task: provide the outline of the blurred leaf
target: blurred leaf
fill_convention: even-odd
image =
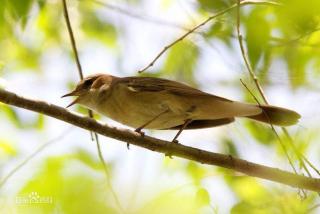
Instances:
[[[237,148],[232,140],[228,139],[223,139],[222,145],[224,146],[224,153],[237,157],[238,155],[238,153]]]
[[[46,40],[46,44],[55,43],[60,43],[61,41],[61,32],[64,28],[61,27],[61,25],[64,21],[61,8],[59,4],[44,4],[42,8],[38,15],[36,22],[36,25],[39,30],[44,34]]]
[[[286,60],[288,66],[289,74],[289,79],[292,87],[295,88],[302,85],[306,82],[306,67],[311,58],[312,53],[307,50],[307,48],[300,48],[288,47],[285,53],[284,57]]]
[[[16,111],[12,106],[4,105],[3,106],[0,102],[0,113],[3,112],[4,114],[9,120],[8,122],[11,122],[16,128],[23,129],[32,129],[43,130],[45,122],[44,116],[42,114],[38,114],[35,118],[34,120],[27,121],[23,121],[19,116],[19,115]]]
[[[234,177],[234,178],[230,183],[237,196],[243,200],[248,201],[263,199],[265,195],[269,194],[266,188],[265,188],[254,178],[246,176],[237,176],[239,177]]]
[[[191,176],[196,185],[199,185],[200,183],[200,182],[205,175],[206,174],[206,170],[205,169],[201,167],[202,166],[198,164],[193,162],[189,162],[186,169],[188,174]]]
[[[248,16],[246,22],[246,38],[248,50],[248,55],[252,65],[253,69],[255,69],[257,65],[258,62],[263,54],[269,48],[268,44],[270,36],[270,32],[271,32],[269,23],[266,19],[267,11],[268,10],[263,7],[257,7],[253,9],[252,10]]]
[[[85,10],[82,14],[81,27],[83,31],[88,37],[96,39],[111,47],[115,47],[117,36],[117,32],[115,27],[104,19],[100,18],[96,12],[92,11]]]
[[[43,9],[45,6],[47,2],[47,0],[37,0],[37,2],[39,6],[40,9]]]
[[[233,3],[232,0],[198,0],[199,5],[201,9],[205,10],[214,11],[220,10],[228,7]]]
[[[7,155],[11,156],[15,156],[17,153],[17,152],[16,148],[12,146],[12,143],[7,140],[3,139],[0,139],[0,150]]]
[[[3,26],[5,23],[5,15],[4,17],[6,7],[7,5],[6,1],[8,0],[3,0],[0,5],[0,15],[1,13],[0,20],[0,27],[4,27]]]
[[[258,142],[266,145],[270,145],[273,144],[276,139],[275,135],[272,131],[269,125],[267,124],[261,124],[256,122],[250,121],[246,121],[246,127],[249,131],[252,137],[253,136],[257,141]]]
[[[200,207],[202,206],[206,206],[210,205],[210,196],[207,190],[203,188],[201,188],[197,191],[196,196],[196,200]]]
[[[37,119],[35,122],[34,127],[39,130],[43,130],[45,122],[45,118],[43,114],[38,114]]]
[[[273,56],[272,52],[270,48],[267,48],[264,53],[262,59],[262,64],[261,68],[256,70],[257,75],[260,83],[265,85],[269,83],[269,70],[272,63],[273,57]]]
[[[160,194],[148,202],[140,209],[133,213],[140,214],[151,214],[149,213],[156,214],[173,213],[194,214],[199,213],[199,206],[194,199],[194,198],[191,194],[186,192],[184,193],[180,193],[173,191],[169,191],[171,192],[167,192]]]
[[[229,19],[228,19],[224,21],[220,19],[221,20],[215,20],[214,22],[206,33],[205,36],[211,38],[218,38],[229,46],[231,45],[232,34],[234,30],[234,27],[231,23]]]
[[[78,150],[76,154],[76,158],[83,163],[93,169],[98,170],[103,170],[103,168],[102,164],[99,160],[95,158],[90,154],[87,152],[83,150]],[[108,165],[110,165],[110,163],[105,163]]]
[[[6,105],[1,105],[0,103],[0,112],[3,112],[5,116],[9,119],[10,122],[18,128],[21,128],[23,125],[21,121],[13,107]]]
[[[282,30],[288,38],[304,33],[316,28],[319,24],[320,20],[320,1],[316,0],[309,0],[307,4],[303,1],[299,0],[285,0],[281,2],[284,6],[277,8],[276,13],[279,17],[276,18],[279,22]]]
[[[16,197],[28,197],[31,193],[35,193],[41,197],[49,197],[52,199],[52,203],[31,203],[16,207],[19,209],[19,213],[53,213],[57,211],[64,213],[117,213],[114,209],[110,207],[105,195],[110,193],[104,190],[103,181],[102,183],[103,175],[99,180],[94,174],[75,166],[73,161],[71,161],[70,156],[61,156],[59,157],[53,157],[46,160],[43,165],[40,171],[30,180],[29,180]]]
[[[266,195],[264,199],[262,200],[241,201],[234,206],[231,210],[231,214],[240,214],[244,213],[253,214],[286,213],[297,214],[306,213],[310,213],[310,208],[313,206],[314,196],[310,196],[305,200],[301,200],[296,193],[288,193],[276,192],[272,194],[274,195],[269,195],[269,197]]]
[[[184,81],[189,83],[194,84],[194,77],[193,72],[196,66],[198,60],[199,54],[199,48],[189,41],[183,41],[178,43],[172,47],[169,51],[168,55],[161,72],[164,76],[173,76],[181,81]]]
[[[6,68],[7,70],[24,71],[39,71],[38,69],[40,60],[43,53],[43,47],[37,43],[28,43],[24,41],[20,38],[16,38],[14,35],[13,37],[9,37],[5,40],[4,40],[2,44],[2,48],[6,49],[11,51],[1,52],[0,53],[0,60],[5,62]]]
[[[21,26],[24,28],[27,22],[28,14],[33,2],[33,0],[22,0],[24,1],[18,0],[6,0],[7,3],[12,17],[16,20],[21,22]]]

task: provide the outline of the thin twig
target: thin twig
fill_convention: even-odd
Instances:
[[[241,5],[240,0],[238,0],[237,3],[237,28],[236,26],[238,40],[242,55],[242,57],[244,61],[248,71],[255,84],[265,103],[268,104],[268,102],[263,90],[259,83],[259,81],[252,68],[246,53],[244,48],[243,41],[243,37],[240,30],[240,7]]]
[[[242,57],[245,63],[245,64],[250,76],[253,80],[257,89],[258,89],[259,93],[266,104],[268,104],[268,101],[260,84],[258,79],[253,70],[249,61],[249,59],[246,52],[244,48],[242,36],[240,29],[240,0],[237,0],[237,24],[236,28],[237,32],[238,40],[241,52]],[[295,168],[294,164],[289,155],[286,147],[275,129],[271,123],[270,124],[271,128],[278,140],[288,160],[291,167],[294,171],[297,175],[298,174],[296,169]],[[304,196],[307,194],[302,190]],[[253,95],[250,90],[246,87],[251,94]]]
[[[269,124],[272,130],[280,144],[292,168],[296,175],[297,174],[298,174],[297,170],[295,169],[294,164],[289,155],[288,150],[286,147],[284,143],[278,134],[273,125],[267,113],[266,113],[262,108],[263,112],[269,120]],[[260,103],[254,94],[252,92],[242,80],[241,78],[240,81],[250,94],[255,100],[260,107],[261,105]],[[301,189],[303,196],[303,198],[306,198],[306,194],[304,190],[302,189]]]
[[[312,178],[311,174],[305,164],[304,161],[319,175],[320,175],[320,171],[303,155],[305,154],[303,154],[299,151],[295,145],[293,140],[286,128],[283,127],[281,128],[283,132],[287,138],[291,147],[293,148],[295,154],[299,160],[299,162],[304,169],[310,178],[311,176]]]
[[[243,59],[246,65],[247,69],[257,88],[260,94],[264,101],[267,105],[269,104],[267,99],[261,86],[258,79],[253,70],[249,61],[249,59],[245,51],[243,44],[242,37],[240,29],[240,0],[238,0],[237,3],[237,31],[238,39]],[[286,134],[289,139],[290,144],[294,151],[294,152],[298,159],[300,164],[306,172],[311,179],[313,177],[312,176],[305,164],[303,159],[301,158],[301,154],[296,148],[289,134],[286,129],[286,128],[282,127],[283,132]],[[297,175],[297,172],[292,161],[282,140],[275,129],[273,125],[270,123],[272,129],[282,147],[289,162],[292,168]],[[306,197],[306,193],[302,188],[302,193],[304,198]],[[311,163],[312,169],[314,167]],[[309,161],[306,163],[310,163]]]
[[[71,43],[77,66],[79,75],[81,80],[83,79],[83,74],[82,69],[79,58],[77,48],[76,43],[73,32],[70,21],[67,7],[66,0],[62,0],[63,6],[63,12],[67,26],[68,31],[71,42]]]
[[[253,79],[256,86],[262,98],[267,105],[268,103],[267,99],[266,97],[260,84],[259,85],[259,81],[252,68],[244,48],[241,31],[240,30],[240,0],[237,0],[237,24],[236,28],[238,37],[239,47],[240,45],[241,54],[251,78]],[[288,160],[295,173],[296,171],[296,170],[292,161],[289,155],[286,150],[286,148],[279,136],[278,134],[272,125],[273,124],[270,124],[272,129],[279,140],[280,143],[284,150]],[[246,87],[253,97],[255,97],[242,81],[241,79],[242,84]],[[258,103],[260,105],[259,101],[257,100],[256,100]]]
[[[119,199],[116,193],[113,188],[111,181],[111,177],[107,166],[103,157],[99,141],[99,138],[97,133],[93,133],[90,131],[91,136],[91,140],[95,140],[100,161],[102,163],[104,171],[106,176],[107,184],[110,190],[118,208],[121,212],[121,213],[125,213],[122,207]],[[75,56],[76,61],[79,75],[81,80],[83,80],[83,74],[81,65],[75,40],[72,28],[69,17],[68,12],[66,1],[67,0],[62,0],[63,4],[63,7],[64,15],[72,46],[73,52]],[[88,110],[88,114],[90,118],[94,118],[93,112],[90,110]]]
[[[70,134],[71,130],[74,127],[70,127],[64,131],[58,136],[50,140],[39,147],[31,154],[19,164],[8,173],[0,182],[0,188],[4,187],[3,186],[8,180],[10,178],[19,170],[24,166],[33,158],[42,151],[49,146],[64,138],[69,134]]]
[[[224,9],[209,17],[199,24],[194,27],[177,39],[168,45],[163,48],[149,64],[142,69],[137,72],[140,73],[141,73],[145,71],[154,65],[155,62],[169,49],[173,46],[180,42],[188,36],[194,32],[198,29],[205,25],[212,20],[228,12],[237,7],[237,4],[233,4],[233,5],[225,9]],[[281,5],[275,2],[261,1],[248,1],[244,0],[246,1],[241,1],[240,6],[252,4],[259,5],[270,5],[277,6]]]
[[[98,135],[95,131],[94,134],[94,136],[96,143],[98,154],[100,160],[103,166],[104,171],[107,178],[107,184],[112,194],[117,205],[121,212],[121,213],[125,213],[123,209],[119,199],[116,192],[115,191],[112,185],[111,179],[111,175],[110,170],[105,161],[103,156],[99,140]]]
[[[282,141],[282,140],[276,131],[274,127],[271,123],[270,121],[269,125],[270,124],[272,130],[275,134],[280,143],[281,146],[292,168],[297,175],[297,172],[294,166],[293,162],[290,157],[287,151],[287,149],[285,145]],[[261,105],[259,101],[256,97],[248,87],[242,80],[241,78],[240,81],[242,84],[247,90],[257,103],[260,107]]]

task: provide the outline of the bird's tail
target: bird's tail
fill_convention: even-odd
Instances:
[[[262,122],[267,123],[274,125],[281,126],[288,126],[296,124],[301,116],[296,112],[291,110],[279,107],[266,105],[261,105],[257,107],[259,107],[263,110],[260,114],[251,116],[247,116],[247,118],[248,118]]]

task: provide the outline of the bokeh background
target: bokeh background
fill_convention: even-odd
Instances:
[[[319,195],[309,192],[304,194],[299,190],[286,186],[250,177],[217,167],[208,166],[178,158],[171,158],[133,146],[128,151],[126,144],[100,136],[102,150],[110,175],[106,176],[98,156],[95,142],[91,141],[89,132],[45,116],[9,106],[0,103],[0,213],[312,213],[318,213]],[[278,0],[279,6],[252,4],[241,7],[241,31],[250,62],[271,104],[297,110],[303,116],[298,124],[288,128],[295,146],[319,169],[320,137],[319,131],[320,110],[320,0]],[[119,76],[133,76],[146,65],[167,45],[211,15],[236,3],[234,0],[112,0],[67,0],[69,13],[79,51],[80,59],[85,75],[101,72]],[[65,107],[71,100],[59,98],[74,86],[79,79],[63,14],[62,2],[58,0],[0,0],[0,86],[23,96],[43,100]],[[256,102],[241,83],[241,78],[257,97],[262,100],[244,65],[236,33],[236,10],[232,10],[210,22],[168,50],[155,64],[142,75],[161,77],[181,81],[210,93],[236,100]],[[183,132],[180,142],[186,145],[221,153],[230,154],[249,161],[292,171],[282,147],[269,126],[240,119],[234,123],[223,127]],[[278,133],[299,173],[304,173],[285,135],[277,128]],[[171,139],[176,133],[172,131],[146,131],[149,135],[163,139]],[[122,125],[96,114],[97,119],[116,126]],[[86,109],[75,106],[70,109],[87,115]],[[313,176],[318,175],[310,169]]]

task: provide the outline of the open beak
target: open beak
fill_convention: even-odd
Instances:
[[[76,94],[77,91],[73,90],[75,91],[73,91],[62,96],[60,97],[62,98],[70,96],[77,96],[77,92]]]
[[[71,92],[66,94],[60,97],[62,98],[72,96],[78,96],[78,95],[77,91],[73,91]],[[77,103],[79,101],[79,97],[76,98],[76,99],[67,106],[65,107],[68,108],[73,105]]]

